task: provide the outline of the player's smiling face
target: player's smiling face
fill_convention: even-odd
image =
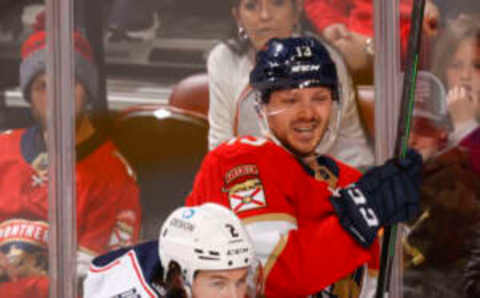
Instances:
[[[315,88],[293,89],[281,90],[272,92],[269,103],[264,106],[268,120],[268,124],[271,131],[280,142],[288,149],[298,156],[304,157],[313,153],[323,137],[328,126],[332,105],[332,93],[330,88],[326,87],[313,87]]]
[[[296,0],[240,0],[238,6],[233,8],[233,14],[238,25],[245,29],[245,31],[251,43],[256,50],[261,49],[270,39],[275,37],[280,38],[285,38],[292,35],[295,25],[299,22],[299,18],[302,5],[302,1]]]

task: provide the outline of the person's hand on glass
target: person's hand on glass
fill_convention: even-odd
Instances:
[[[344,36],[344,37],[336,40],[334,44],[343,54],[348,65],[353,72],[359,71],[366,68],[371,66],[373,54],[373,48],[372,39],[369,37],[355,32],[351,32],[348,36]]]
[[[322,32],[323,37],[329,41],[333,43],[334,43],[340,39],[348,37],[351,33],[350,31],[345,24],[341,23],[333,23],[325,28]]]
[[[480,103],[479,96],[464,86],[455,86],[448,92],[447,97],[447,104],[449,113],[452,121],[455,128],[457,128],[462,124],[466,123],[475,119],[477,111],[480,109]]]

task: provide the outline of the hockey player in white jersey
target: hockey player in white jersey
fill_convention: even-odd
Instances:
[[[228,297],[235,298],[256,297],[262,290],[262,271],[256,258],[252,243],[242,224],[232,211],[222,206],[210,202],[196,207],[182,207],[174,211],[167,219],[161,228],[159,240],[140,244],[131,248],[120,249],[94,259],[84,284],[84,298],[101,298],[106,297],[121,298],[158,297],[181,298],[185,297],[202,298]]]

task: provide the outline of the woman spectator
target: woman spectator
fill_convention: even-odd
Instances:
[[[237,34],[233,34],[231,38],[217,45],[211,52],[208,58],[209,94],[210,99],[209,116],[210,127],[209,134],[209,148],[213,149],[222,142],[238,135],[261,135],[261,128],[258,124],[255,111],[256,101],[248,84],[249,78],[249,72],[253,69],[255,53],[263,47],[269,39],[276,37],[283,38],[294,35],[313,35],[307,31],[308,26],[303,15],[303,0],[231,0],[232,8],[232,13],[236,23]],[[330,154],[354,166],[359,167],[371,165],[373,161],[373,156],[361,124],[356,105],[353,85],[345,63],[338,51],[321,40],[328,49],[337,66],[341,84],[340,104],[336,107],[340,110],[339,117],[331,120],[326,136],[317,149],[318,152]]]

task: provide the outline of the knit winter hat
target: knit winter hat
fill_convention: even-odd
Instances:
[[[42,13],[37,16],[37,21],[34,26],[35,30],[24,43],[21,50],[22,60],[20,67],[20,85],[24,98],[30,102],[30,90],[31,84],[37,75],[46,70],[46,56],[47,54],[45,24],[45,14]],[[78,31],[73,34],[74,44],[75,69],[76,79],[83,83],[89,95],[94,98],[98,95],[98,71],[93,60],[93,53],[89,43]]]

